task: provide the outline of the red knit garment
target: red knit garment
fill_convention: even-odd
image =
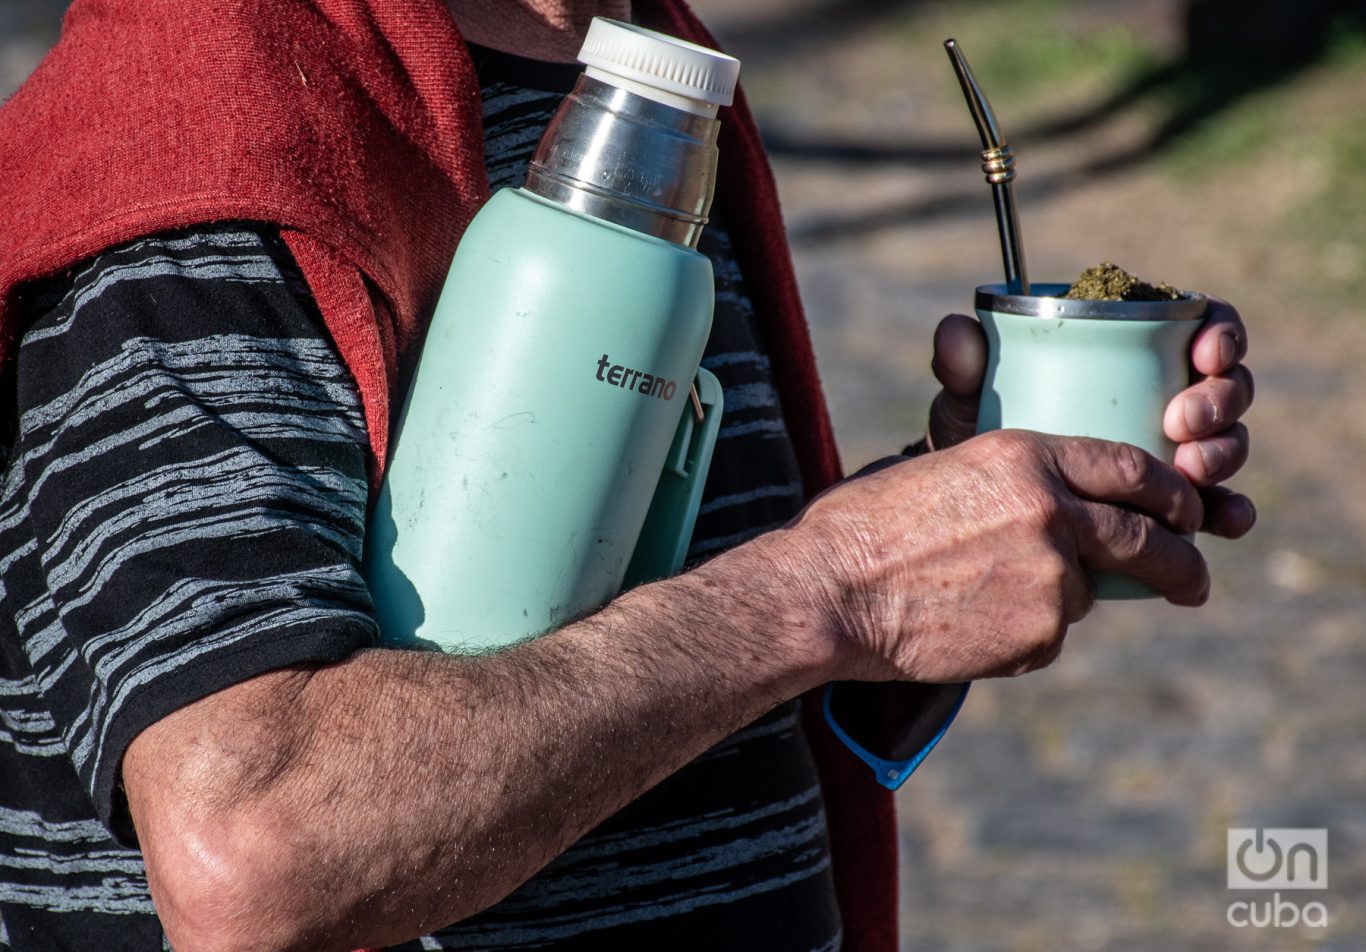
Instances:
[[[390,426],[459,236],[487,196],[478,83],[463,42],[442,0],[247,0],[206,5],[175,0],[75,0],[57,46],[0,113],[0,366],[10,373],[24,283],[63,272],[105,249],[153,232],[223,220],[251,220],[278,225],[318,302],[326,325],[362,394],[378,483],[387,451]],[[743,94],[723,112],[717,195],[771,356],[778,392],[809,494],[839,479],[839,463],[795,281],[772,176]],[[897,947],[896,835],[891,797],[828,731],[814,697],[807,705],[807,730],[820,767],[847,951],[889,952]],[[680,0],[636,0],[636,15],[644,25],[709,46],[717,44]]]

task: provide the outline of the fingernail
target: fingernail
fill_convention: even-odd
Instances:
[[[1206,477],[1211,478],[1219,472],[1227,461],[1227,454],[1222,444],[1212,441],[1197,443],[1201,455]]]
[[[1187,426],[1193,435],[1198,435],[1207,431],[1215,421],[1215,410],[1213,405],[1208,399],[1201,397],[1190,397],[1184,402],[1184,414]]]
[[[1229,332],[1220,333],[1218,348],[1221,367],[1226,368],[1230,367],[1236,362],[1237,343],[1233,334]]]

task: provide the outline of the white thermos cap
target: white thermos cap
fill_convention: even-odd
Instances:
[[[689,42],[633,25],[601,17],[594,17],[577,59],[587,66],[586,75],[658,102],[704,116],[715,116],[719,106],[731,104],[741,65],[736,58]]]

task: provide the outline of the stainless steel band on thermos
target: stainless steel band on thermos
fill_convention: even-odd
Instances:
[[[590,29],[579,58],[589,67],[548,127],[529,168],[525,189],[576,211],[694,249],[708,217],[714,190],[717,164],[718,106],[730,103],[740,63],[732,58],[682,41],[672,40],[668,57],[658,57],[631,46],[633,40],[649,33],[629,25],[597,20]]]
[[[526,182],[527,190],[579,212],[688,247],[695,247],[708,218],[716,176],[718,120],[658,103],[586,75],[582,76],[548,129],[530,165]]]

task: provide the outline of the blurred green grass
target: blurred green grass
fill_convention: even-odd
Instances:
[[[922,44],[928,35],[959,38],[975,73],[999,110],[1008,111],[1014,119],[1035,117],[1059,96],[1078,89],[1101,89],[1121,86],[1161,62],[1163,52],[1153,39],[1121,24],[1076,17],[1076,0],[960,0],[956,2],[909,6],[888,28],[889,37],[911,44]],[[944,95],[955,101],[960,94],[950,82],[943,87]]]
[[[1352,301],[1359,307],[1362,295],[1366,293],[1366,87],[1366,32],[1344,33],[1336,38],[1321,71],[1337,107],[1312,111],[1295,111],[1293,104],[1280,104],[1282,135],[1273,134],[1267,148],[1291,150],[1314,161],[1315,188],[1284,217],[1289,237],[1310,243],[1314,253],[1318,280],[1310,291],[1318,296],[1328,294],[1330,304]]]
[[[1095,103],[1176,63],[1173,74],[1136,97],[1125,111],[1141,117],[1157,132],[1166,122],[1179,125],[1146,164],[1194,201],[1203,201],[1210,186],[1231,178],[1256,179],[1261,169],[1276,168],[1277,176],[1262,175],[1271,219],[1258,218],[1259,238],[1284,245],[1302,262],[1303,287],[1292,290],[1327,308],[1361,300],[1366,287],[1366,28],[1343,21],[1333,27],[1323,55],[1307,65],[1270,80],[1259,57],[1233,55],[1216,64],[1180,64],[1180,37],[1171,30],[1143,29],[1141,16],[1133,22],[1089,14],[1074,0],[962,0],[907,7],[891,24],[890,39],[923,45],[926,36],[958,36],[981,82],[1010,129],[1023,130]],[[957,85],[946,82],[938,90],[948,101],[958,100]],[[1241,221],[1237,208],[1227,210],[1231,222]],[[1192,121],[1177,121],[1193,112]]]

